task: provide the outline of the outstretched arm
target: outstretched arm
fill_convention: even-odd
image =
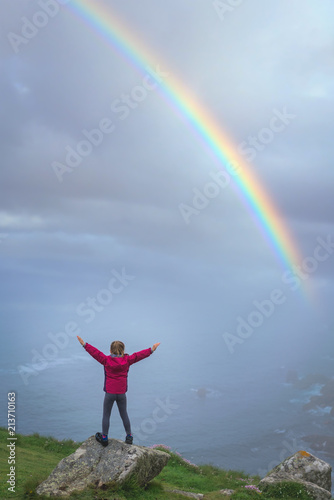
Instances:
[[[136,352],[128,356],[128,360],[130,365],[146,358],[150,356],[157,348],[160,344],[161,343],[156,343],[150,348],[142,350],[143,351]]]
[[[104,365],[106,363],[107,357],[106,355],[94,347],[87,343],[85,343],[81,337],[77,336],[78,339],[80,343],[90,355],[100,363]]]

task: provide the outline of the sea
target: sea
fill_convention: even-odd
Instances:
[[[242,471],[249,474],[263,476],[276,465],[299,450],[306,450],[331,464],[334,468],[334,451],[325,453],[321,448],[313,450],[305,439],[310,435],[334,437],[334,418],[330,415],[331,406],[317,407],[307,410],[303,407],[313,396],[320,395],[323,385],[315,382],[302,390],[287,381],[288,367],[262,363],[254,365],[226,363],[218,364],[216,357],[210,371],[206,365],[198,364],[182,371],[177,368],[177,358],[159,357],[155,354],[154,360],[145,360],[131,367],[129,372],[128,409],[135,443],[146,446],[162,444],[179,453],[193,464],[211,464],[222,468]],[[15,392],[16,403],[16,432],[27,434],[36,433],[61,439],[71,439],[80,443],[101,429],[103,395],[103,367],[97,363],[83,350],[78,350],[75,354],[58,356],[47,362],[14,366],[10,359],[3,360],[0,373],[2,410],[0,425],[7,427],[6,401],[8,392]],[[330,379],[333,375],[333,358],[324,355],[317,365],[296,367],[299,378],[318,372]],[[116,405],[111,414],[109,436],[118,439],[124,439],[125,435]],[[188,353],[182,353],[183,361]]]

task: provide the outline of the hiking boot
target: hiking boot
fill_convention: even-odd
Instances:
[[[134,443],[133,442],[133,436],[130,434],[129,434],[126,436],[125,443],[130,444]]]
[[[103,438],[103,435],[99,432],[98,431],[95,435],[96,440],[104,447],[108,446],[108,438]]]

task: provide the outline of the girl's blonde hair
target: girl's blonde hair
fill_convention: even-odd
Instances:
[[[123,342],[119,341],[113,341],[111,344],[110,348],[110,352],[113,354],[123,356],[124,354],[125,346]]]

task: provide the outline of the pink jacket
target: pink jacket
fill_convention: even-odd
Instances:
[[[106,355],[88,343],[85,343],[84,348],[91,356],[104,366],[105,378],[103,390],[108,393],[115,394],[124,394],[127,390],[127,378],[130,365],[131,365],[141,360],[146,358],[152,354],[151,348],[146,349],[135,353],[131,355],[126,354],[122,357]]]

